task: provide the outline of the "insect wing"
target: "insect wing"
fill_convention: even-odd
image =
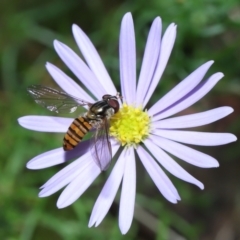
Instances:
[[[93,139],[92,151],[93,157],[96,163],[100,168],[103,171],[107,170],[110,165],[112,158],[112,151],[111,144],[109,140],[109,121],[106,119],[104,119],[102,126],[97,129],[95,135]]]
[[[51,111],[58,113],[71,113],[75,111],[79,106],[83,106],[87,105],[89,106],[93,105],[83,100],[70,95],[64,92],[48,87],[40,85],[33,85],[29,87],[28,86],[27,90],[33,98],[37,104],[38,104]]]

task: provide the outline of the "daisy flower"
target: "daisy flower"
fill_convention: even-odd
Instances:
[[[121,183],[121,193],[119,211],[119,226],[122,234],[126,234],[131,225],[134,213],[136,189],[136,171],[135,160],[137,155],[153,181],[161,193],[169,202],[176,203],[180,200],[179,193],[170,180],[163,169],[175,176],[187,182],[197,185],[200,189],[204,188],[203,184],[182,168],[169,154],[193,165],[203,168],[219,167],[217,160],[210,156],[185,145],[214,146],[221,145],[236,141],[236,137],[229,133],[218,133],[191,131],[181,129],[196,127],[208,124],[218,120],[228,115],[234,110],[230,107],[220,107],[200,113],[171,117],[192,105],[207,94],[224,75],[218,72],[203,80],[205,74],[213,63],[213,61],[206,62],[194,71],[154,104],[149,110],[145,108],[161,78],[172,50],[176,35],[176,25],[171,23],[161,38],[162,26],[160,16],[154,19],[148,36],[138,82],[136,78],[136,50],[133,20],[131,14],[127,12],[121,22],[119,50],[120,54],[120,73],[122,102],[119,110],[110,121],[110,131],[113,157],[119,149],[120,154],[109,176],[94,205],[88,227],[99,225],[109,210],[112,204]],[[57,208],[67,207],[78,199],[100,174],[101,170],[93,160],[89,148],[90,140],[82,141],[74,150],[65,152],[62,147],[46,152],[35,157],[26,164],[28,169],[41,169],[64,163],[69,160],[77,158],[47,181],[41,188],[39,197],[46,197],[65,187],[57,202]],[[101,99],[104,94],[116,95],[117,91],[98,53],[90,40],[78,26],[72,25],[73,35],[86,63],[66,45],[56,40],[54,42],[55,49],[62,60],[97,100]],[[36,131],[66,133],[70,125],[74,119],[70,118],[47,116],[25,116],[18,119],[20,125],[28,129]],[[67,93],[90,102],[96,101],[74,81],[57,67],[47,62],[46,68],[57,84]]]

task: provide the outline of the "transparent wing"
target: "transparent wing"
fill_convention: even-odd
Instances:
[[[96,163],[102,171],[103,171],[107,170],[110,165],[112,158],[112,151],[111,144],[109,140],[109,121],[106,119],[104,119],[102,126],[97,129],[95,135],[93,139],[92,152],[93,157]]]
[[[80,106],[84,106],[86,105],[91,106],[92,104],[87,102],[83,100],[70,95],[62,91],[57,90],[52,88],[40,85],[32,85],[27,88],[27,90],[35,101],[38,104],[51,111],[58,113],[63,112],[67,113],[71,113],[75,111]]]

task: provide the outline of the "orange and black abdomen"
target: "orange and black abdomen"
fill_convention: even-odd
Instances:
[[[63,147],[65,151],[67,151],[71,150],[76,147],[89,130],[92,128],[92,125],[88,122],[86,118],[81,116],[81,117],[76,118],[72,123],[68,129],[67,133],[65,134],[63,142]]]

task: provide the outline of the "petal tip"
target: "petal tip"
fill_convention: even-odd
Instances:
[[[46,68],[53,66],[55,66],[49,62],[46,62],[45,65]]]
[[[71,203],[65,199],[64,201],[61,197],[63,196],[60,196],[56,204],[57,208],[60,209],[67,207],[73,203],[71,201]]]
[[[72,31],[74,35],[78,33],[80,30],[82,32],[81,28],[76,24],[73,24],[72,27]]]
[[[30,160],[28,163],[27,161],[26,168],[33,170],[36,169],[36,165],[34,168],[35,163],[34,165]]]
[[[121,230],[122,235],[124,235],[129,231],[130,227],[131,226],[125,226],[127,225],[121,226],[123,225],[119,224],[120,232]]]
[[[235,111],[234,110],[232,107],[228,107],[229,111],[229,114]]]
[[[38,197],[41,198],[45,197],[43,191],[45,190],[43,189],[39,192]]]
[[[234,134],[232,138],[234,143],[236,141],[238,140],[236,136]]]
[[[93,227],[93,226],[95,222],[90,219],[89,223],[88,224],[89,229],[90,228]]]
[[[21,117],[17,119],[18,124],[23,127],[22,122],[22,121],[24,117]]]
[[[219,72],[217,73],[219,78],[225,77],[223,76],[225,75],[221,72]]]
[[[123,230],[120,229],[120,230],[122,234],[123,235],[127,235],[125,234],[129,231]]]
[[[57,51],[57,48],[62,47],[64,44],[58,40],[55,39],[53,42],[54,47]]]
[[[122,21],[127,21],[132,20],[132,16],[131,12],[128,12],[123,16]]]
[[[157,24],[161,24],[161,21],[162,23],[161,17],[157,16],[154,20],[153,22]]]
[[[54,45],[60,43],[56,38],[54,41],[53,39],[53,43]]]
[[[78,28],[78,25],[74,23],[73,25],[72,23],[72,29],[77,28]]]
[[[58,201],[57,200],[57,204],[56,205],[58,209],[61,209],[65,207],[63,204]]]
[[[204,185],[200,182],[199,183],[197,186],[202,190],[204,189]]]

